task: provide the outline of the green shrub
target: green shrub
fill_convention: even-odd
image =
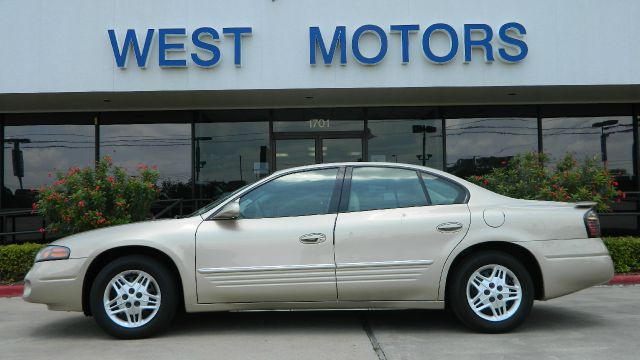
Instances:
[[[4,245],[0,246],[0,284],[4,284],[11,283],[22,280],[33,264],[37,252],[47,245],[28,243],[20,244]]]
[[[640,271],[640,238],[636,237],[608,237],[603,239],[605,244],[609,250],[609,251],[614,263],[614,268],[616,273],[623,273]]]
[[[65,173],[57,173],[57,180],[51,185],[40,189],[37,202],[33,204],[33,210],[46,218],[47,222],[47,229],[40,230],[64,235],[76,233],[106,226],[122,224],[143,220],[149,217],[151,205],[157,198],[159,190],[156,185],[158,174],[157,170],[142,164],[138,165],[138,175],[129,177],[123,168],[113,165],[111,158],[107,156],[100,161],[96,163],[95,170],[89,166],[82,169],[77,167],[71,168]]]
[[[471,176],[467,180],[497,193],[511,197],[525,199],[569,202],[592,201],[597,203],[596,209],[600,212],[609,211],[611,204],[615,201],[620,201],[620,197],[624,197],[623,193],[615,188],[618,184],[596,158],[586,158],[579,164],[571,153],[567,153],[553,168],[549,166],[549,158],[546,154],[532,153],[515,155],[503,168],[494,168],[489,174],[482,176]]]

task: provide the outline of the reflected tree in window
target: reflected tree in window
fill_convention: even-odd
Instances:
[[[174,198],[191,198],[191,173],[190,169],[191,157],[191,130],[189,124],[124,124],[122,125],[101,125],[101,155],[108,155],[112,157],[115,164],[123,167],[129,172],[133,174],[138,166],[143,165],[157,167],[160,173],[159,182],[161,189],[161,199]]]
[[[546,118],[542,120],[543,130],[544,152],[550,155],[552,163],[562,158],[568,152],[573,153],[579,161],[587,157],[597,157],[617,179],[620,188],[624,190],[635,188],[633,184],[633,162],[632,158],[633,134],[632,117],[620,117],[612,116],[608,117],[553,118]]]

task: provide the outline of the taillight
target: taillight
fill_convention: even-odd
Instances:
[[[600,237],[600,224],[599,219],[595,211],[591,210],[584,215],[584,220],[586,228],[587,233],[589,238],[593,238]]]

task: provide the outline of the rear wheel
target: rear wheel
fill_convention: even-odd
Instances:
[[[134,255],[120,258],[110,263],[99,272],[91,288],[90,299],[92,313],[99,326],[109,334],[115,337],[125,339],[131,339],[148,337],[166,329],[175,315],[178,302],[176,291],[176,285],[169,271],[160,263],[151,257]]]
[[[526,318],[532,306],[534,297],[534,286],[530,275],[524,266],[517,260],[508,254],[493,251],[472,255],[462,262],[453,272],[447,298],[451,308],[456,315],[464,324],[477,331],[492,333],[507,332],[520,325]]]

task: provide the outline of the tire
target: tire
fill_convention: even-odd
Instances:
[[[450,284],[447,288],[447,303],[458,319],[473,330],[486,333],[501,333],[510,331],[522,324],[530,312],[534,298],[534,285],[530,274],[520,262],[510,255],[495,251],[488,251],[469,256],[459,265],[454,270]]]
[[[119,339],[136,339],[149,337],[167,329],[176,313],[179,301],[177,287],[174,279],[166,267],[151,257],[139,255],[132,255],[119,258],[106,265],[97,275],[92,285],[90,293],[90,304],[92,313],[98,325],[108,334]]]

